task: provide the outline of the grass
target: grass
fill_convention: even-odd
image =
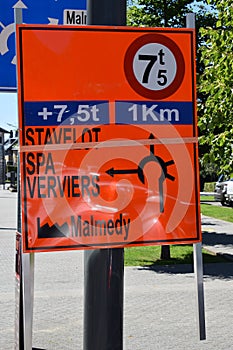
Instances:
[[[204,215],[219,219],[230,222],[233,222],[233,210],[231,207],[215,206],[207,204],[201,204],[201,213]]]
[[[214,202],[215,201],[214,196],[205,196],[201,195],[200,197],[200,201],[203,202]]]
[[[144,246],[134,247],[128,248],[124,250],[124,262],[125,266],[144,266],[163,265],[186,264],[193,264],[193,245],[171,245],[170,248],[171,259],[167,260],[160,260],[161,246]],[[215,206],[208,204],[201,204],[201,213],[204,215],[227,221],[233,222],[233,209],[228,207]],[[203,263],[213,263],[226,262],[225,259],[212,253],[202,249]],[[205,201],[206,201],[206,196],[203,196]]]
[[[171,256],[171,260],[161,260],[160,257],[161,247],[157,246],[133,247],[125,249],[125,266],[145,266],[162,265],[185,264],[193,264],[193,245],[171,245],[170,248]],[[203,249],[203,263],[208,263],[225,262],[225,259],[210,253]]]
[[[125,249],[125,266],[146,266],[161,265],[184,264],[193,264],[193,245],[170,245],[171,260],[160,260],[161,246],[146,246],[134,247]],[[233,222],[233,209],[228,207],[216,206],[208,204],[201,204],[201,213],[204,215],[227,221]],[[203,256],[203,264],[207,263],[226,262],[224,258],[214,255],[204,249],[202,250]],[[206,201],[214,201],[214,196],[201,196],[201,200]]]

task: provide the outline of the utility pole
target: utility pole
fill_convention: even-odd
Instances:
[[[113,249],[101,249],[85,251],[84,256],[84,345],[83,350],[107,350],[112,349],[119,350],[123,350],[123,304],[124,254],[124,248],[115,248]],[[126,25],[126,0],[87,0],[87,24],[92,25],[112,25],[117,26]]]

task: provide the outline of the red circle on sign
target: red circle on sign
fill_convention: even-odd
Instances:
[[[129,47],[126,52],[124,62],[124,67],[125,75],[132,89],[142,96],[151,99],[163,99],[168,97],[172,95],[180,86],[183,80],[185,71],[185,63],[182,52],[175,42],[169,38],[161,34],[147,34],[140,37],[133,42]],[[135,55],[140,48],[145,45],[153,43],[161,44],[168,48],[171,51],[175,58],[177,67],[175,76],[171,84],[164,88],[157,91],[149,89],[143,86],[137,79],[134,72],[133,66],[133,62]]]

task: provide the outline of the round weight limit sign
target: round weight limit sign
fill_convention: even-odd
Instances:
[[[163,99],[169,97],[177,90],[183,81],[185,69],[185,62],[181,51],[174,41],[162,34],[146,34],[135,40],[129,47],[126,53],[124,61],[124,68],[126,77],[131,87],[139,94],[144,97],[151,99]]]

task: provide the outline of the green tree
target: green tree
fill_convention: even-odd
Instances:
[[[216,164],[220,172],[225,173],[231,173],[233,170],[233,156],[232,152],[233,138],[233,9],[232,0],[211,1],[209,0],[209,4],[215,5],[217,13],[217,21],[215,26],[211,27],[202,28],[201,33],[203,45],[200,50],[201,54],[201,61],[205,68],[198,78],[199,104],[200,117],[199,120],[199,128],[201,135],[199,140],[202,150],[205,150],[202,155],[201,160],[203,166],[210,163]]]
[[[207,10],[205,6],[206,1],[180,0],[132,0],[128,2],[128,6],[127,19],[128,25],[135,26],[165,27],[185,27],[185,14],[191,10],[197,12],[200,18],[204,18],[206,14]]]

